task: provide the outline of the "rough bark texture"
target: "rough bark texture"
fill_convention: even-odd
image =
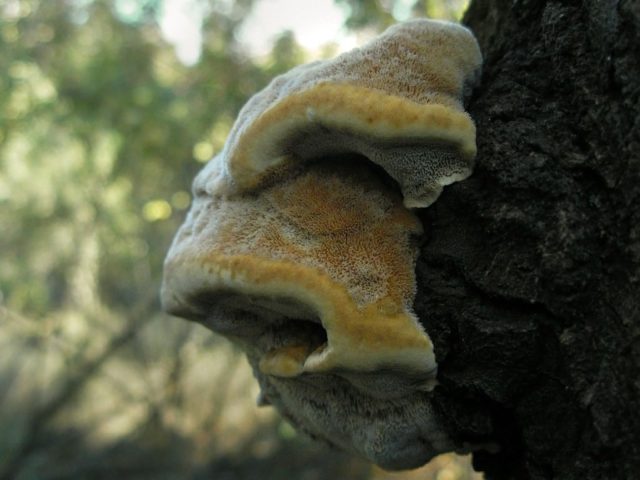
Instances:
[[[429,234],[418,265],[419,296],[415,307],[435,341],[441,387],[436,390],[436,404],[452,423],[457,439],[499,444],[499,453],[475,453],[473,464],[491,479],[638,479],[640,459],[640,2],[631,0],[542,1],[538,0],[480,0],[473,2],[464,21],[478,36],[485,58],[484,78],[468,109],[477,123],[479,153],[474,174],[467,180],[447,188],[438,201],[421,215]]]

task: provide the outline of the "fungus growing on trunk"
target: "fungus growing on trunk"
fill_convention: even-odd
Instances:
[[[437,453],[453,448],[422,395],[435,386],[436,364],[432,343],[412,309],[416,288],[414,272],[422,226],[409,207],[424,207],[435,201],[443,186],[469,176],[475,151],[475,127],[462,106],[463,95],[478,74],[481,57],[474,36],[461,25],[420,19],[393,27],[366,46],[330,60],[299,67],[277,78],[263,91],[254,96],[241,111],[223,151],[202,170],[194,182],[194,203],[166,258],[162,295],[163,307],[171,313],[193,319],[234,340],[246,352],[262,388],[261,404],[271,403],[301,429],[342,448],[356,452],[388,468],[407,468],[422,464]],[[314,409],[318,399],[331,409]],[[380,419],[372,423],[371,414],[380,411]]]

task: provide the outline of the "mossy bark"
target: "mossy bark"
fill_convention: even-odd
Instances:
[[[477,123],[478,154],[475,172],[469,179],[446,188],[439,201],[421,213],[428,235],[417,267],[419,290],[415,308],[435,342],[441,384],[434,400],[458,441],[489,445],[491,452],[474,453],[474,465],[490,479],[637,479],[640,469],[640,3],[636,0],[545,1],[537,0],[479,0],[472,2],[464,21],[479,38],[485,59],[482,81],[467,107]]]

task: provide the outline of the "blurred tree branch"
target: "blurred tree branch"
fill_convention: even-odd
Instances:
[[[120,333],[113,337],[100,353],[78,366],[69,369],[64,383],[56,394],[44,404],[38,407],[30,417],[28,426],[19,446],[12,454],[10,458],[0,465],[0,480],[11,480],[15,478],[21,466],[21,461],[37,448],[42,431],[46,429],[49,421],[63,408],[67,406],[71,401],[94,376],[106,362],[126,344],[132,340],[141,329],[147,324],[157,300],[153,297],[141,303],[128,317],[127,325]]]

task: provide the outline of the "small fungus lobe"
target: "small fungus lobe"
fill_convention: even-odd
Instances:
[[[482,59],[478,44],[469,30],[457,24],[428,20],[416,20],[394,26],[363,47],[343,54],[332,60],[320,61],[300,66],[276,78],[262,91],[252,97],[241,111],[225,145],[221,160],[223,167],[219,176],[208,183],[209,192],[231,193],[249,191],[267,178],[310,159],[354,151],[383,167],[401,186],[406,207],[425,207],[434,202],[444,186],[467,177],[471,172],[476,149],[474,123],[463,107],[464,98],[478,78]]]

